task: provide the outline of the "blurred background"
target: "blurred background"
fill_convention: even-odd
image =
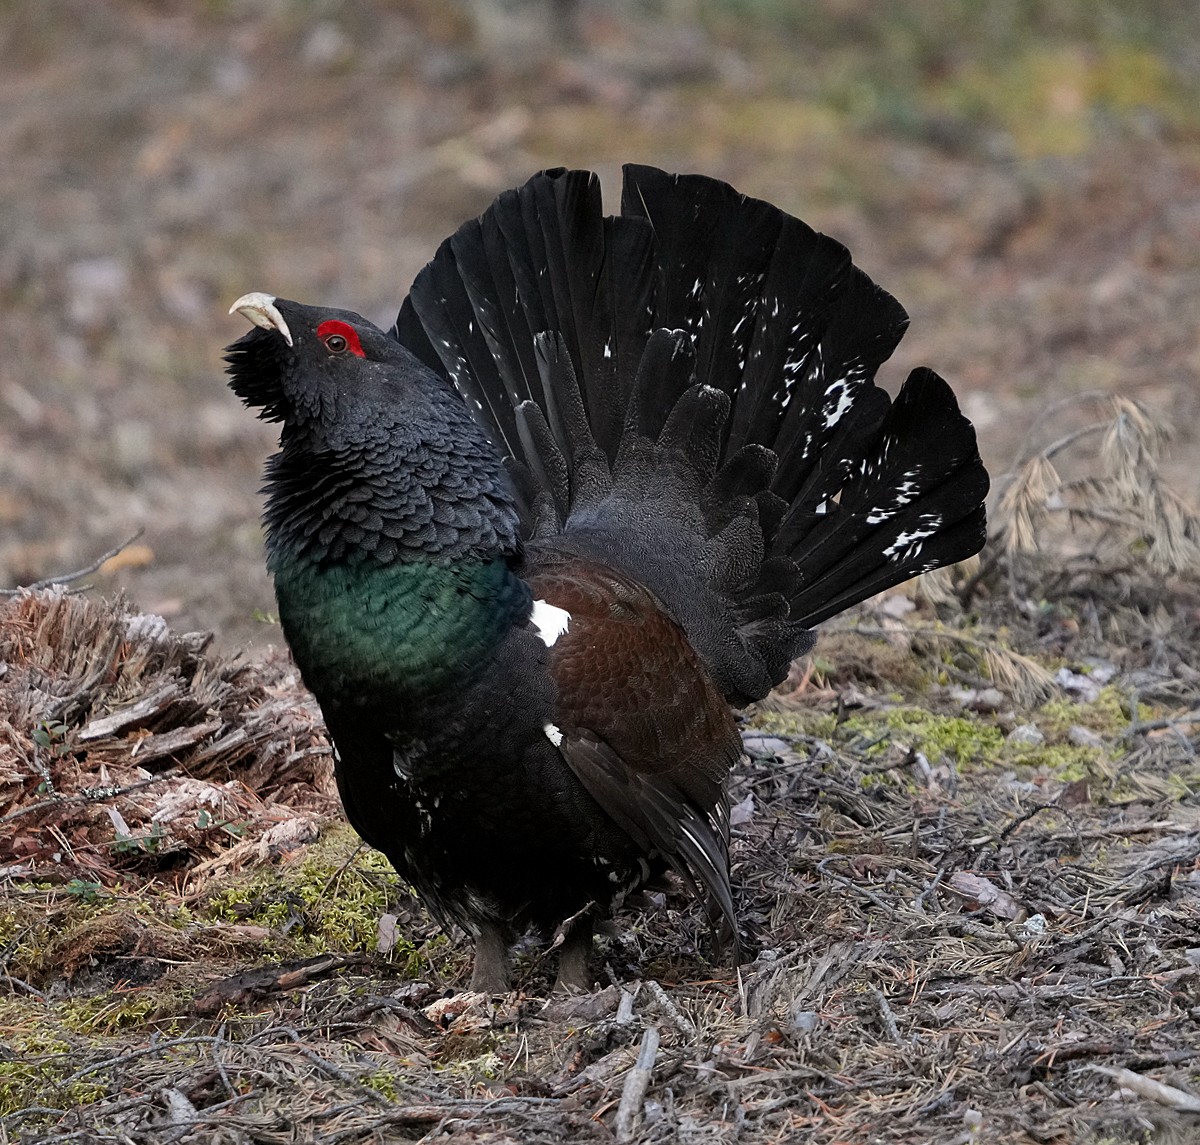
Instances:
[[[994,473],[1088,420],[1094,394],[1123,393],[1156,412],[1176,430],[1163,472],[1194,502],[1200,484],[1200,7],[1191,0],[449,0],[0,0],[0,587],[79,567],[141,528],[141,539],[89,580],[105,591],[119,588],[179,629],[212,628],[225,648],[276,643],[255,491],[274,436],[225,389],[220,353],[246,326],[225,310],[249,289],[357,310],[386,326],[435,245],[500,191],[547,165],[597,169],[614,210],[623,160],[707,173],[774,202],[849,245],[858,263],[906,305],[913,326],[879,380],[894,391],[911,367],[928,363],[955,383]]]

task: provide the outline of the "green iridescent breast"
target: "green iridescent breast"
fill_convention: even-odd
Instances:
[[[367,704],[383,696],[394,699],[426,696],[460,684],[474,675],[517,618],[529,610],[529,588],[500,559],[444,563],[405,562],[383,565],[367,562],[322,568],[306,561],[280,562],[273,570],[281,624],[306,682],[320,699],[325,692],[351,693]]]

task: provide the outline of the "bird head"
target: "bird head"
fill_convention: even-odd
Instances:
[[[323,558],[340,559],[351,549],[390,561],[408,551],[434,555],[513,551],[517,545],[516,514],[499,455],[454,388],[393,338],[353,311],[307,306],[255,291],[238,299],[230,310],[249,319],[254,328],[226,349],[231,389],[264,420],[282,422],[280,451],[267,461],[267,522],[269,552],[282,545],[313,550]]]
[[[254,291],[239,298],[229,310],[247,317],[255,327],[226,350],[230,386],[248,406],[260,408],[259,417],[295,428],[323,426],[328,432],[338,425],[358,427],[377,421],[381,410],[397,411],[413,405],[419,389],[440,382],[395,340],[357,313],[338,309],[312,307]]]

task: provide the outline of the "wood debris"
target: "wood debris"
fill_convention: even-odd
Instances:
[[[0,865],[20,863],[29,877],[65,882],[75,877],[110,885],[135,870],[142,876],[192,867],[194,888],[205,875],[275,858],[314,840],[320,818],[337,813],[328,746],[316,706],[283,656],[257,666],[209,655],[205,634],[172,635],[160,618],[131,612],[119,601],[100,602],[57,589],[0,598],[0,660],[7,668],[0,680],[0,823]]]

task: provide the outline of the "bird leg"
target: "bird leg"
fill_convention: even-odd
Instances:
[[[559,948],[559,967],[554,989],[554,993],[587,993],[592,990],[593,980],[588,967],[593,945],[593,934],[594,922],[591,911],[587,911],[572,921]]]
[[[476,937],[474,965],[469,989],[474,992],[492,994],[509,992],[510,986],[509,951],[509,937],[501,927],[491,923],[481,922]]]

